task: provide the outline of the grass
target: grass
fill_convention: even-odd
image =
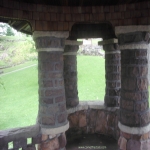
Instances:
[[[35,124],[38,110],[38,80],[37,73],[38,71],[37,66],[33,66],[33,67],[9,74],[0,77],[0,82],[4,82],[4,89],[1,85],[0,89],[0,93],[1,97],[0,104],[1,111],[0,112],[0,130],[10,128],[26,126]],[[80,100],[96,100],[100,99],[103,100],[104,94],[105,85],[104,66],[104,59],[98,56],[79,56],[77,57],[78,63],[78,86],[79,96]],[[4,70],[5,73],[8,72],[37,63],[37,62],[33,61],[35,62],[30,62]]]
[[[104,67],[105,61],[104,59],[98,56],[79,56],[77,57],[78,67],[78,90],[79,94],[78,94],[81,101],[86,100],[102,100],[104,99],[105,87],[105,71]]]

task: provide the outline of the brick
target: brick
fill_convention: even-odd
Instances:
[[[41,12],[39,12],[39,20],[45,20],[45,13]]]
[[[141,9],[145,9],[143,10],[148,9],[148,2],[144,1],[146,2],[141,2]]]
[[[58,7],[56,6],[48,6],[48,11],[52,13],[57,13],[58,11]]]
[[[125,10],[126,12],[126,4],[122,4],[124,5],[119,5],[119,10],[124,12]]]
[[[137,10],[141,9],[141,3],[135,3],[135,9]]]
[[[64,112],[66,109],[66,103],[62,104],[58,104],[59,112]]]
[[[72,17],[73,21],[78,22],[82,21],[81,20],[81,15],[79,14],[73,14]]]
[[[48,12],[48,6],[46,5],[41,6],[43,7],[43,12],[46,12],[44,13]]]
[[[130,11],[126,12],[125,11],[124,17],[126,18],[130,18]]]
[[[102,13],[103,11],[103,6],[92,6],[91,10],[92,8],[92,13]]]
[[[104,6],[104,10],[103,8],[104,13],[108,13],[109,11],[109,6]]]
[[[58,25],[58,31],[63,31],[64,26],[63,22],[59,22]]]
[[[72,18],[71,14],[66,14],[65,17],[66,22],[67,21],[71,21],[72,19]]]
[[[82,13],[92,13],[92,7],[86,6],[84,7],[82,7]]]
[[[126,10],[135,10],[135,4],[126,4]]]
[[[66,121],[67,120],[67,116],[66,112],[64,113],[60,113],[57,117],[58,123],[62,123]]]
[[[57,21],[57,18],[56,13],[51,13],[51,21]]]
[[[72,26],[76,23],[74,22],[69,22],[69,29],[71,32]]]
[[[90,21],[90,15],[88,14],[84,14],[84,21]]]
[[[110,6],[109,9],[110,14],[111,13],[114,12],[114,6]]]
[[[105,17],[104,13],[98,14],[99,16],[99,20],[104,20],[105,18]]]
[[[142,10],[141,12],[141,16],[144,17],[148,17],[149,15],[149,10]]]
[[[42,12],[43,10],[43,5],[37,4],[37,10],[38,12]]]
[[[60,22],[65,21],[65,15],[63,14],[57,14],[57,20]]]
[[[64,97],[65,96],[60,96],[55,98],[55,103],[63,102],[65,100]]]
[[[118,9],[120,9],[119,5],[115,5],[114,7],[114,11],[117,12],[121,11]]]
[[[13,8],[15,9],[19,9],[19,2],[15,1],[13,3]]]
[[[59,7],[58,5],[57,13],[62,14],[63,14],[63,7]]]
[[[13,10],[13,17],[18,18],[18,10]]]
[[[55,125],[55,119],[54,115],[49,115],[48,117],[44,117],[44,116],[40,118],[43,119],[39,121],[41,124],[46,125]]]
[[[68,13],[66,14],[70,13],[70,7],[66,6],[63,6],[63,13]]]
[[[43,103],[49,104],[53,104],[53,98],[40,98],[40,101]]]
[[[63,31],[69,31],[69,23],[68,22],[64,22]]]
[[[35,21],[35,30],[40,31],[42,31],[42,26],[41,21]]]
[[[99,15],[97,14],[90,14],[90,21],[99,21]]]
[[[111,18],[111,13],[107,13],[105,14],[106,20],[112,19]]]
[[[35,20],[39,20],[39,12],[33,12],[33,19]]]
[[[27,11],[23,11],[23,18],[28,19],[32,19],[32,12]]]
[[[142,17],[144,18],[139,18],[138,20],[138,24],[144,25],[148,25],[148,17]]]
[[[50,21],[51,17],[50,18],[50,13],[46,13],[44,14],[46,21]]]
[[[18,11],[18,18],[22,18],[23,16],[23,11],[19,10]]]

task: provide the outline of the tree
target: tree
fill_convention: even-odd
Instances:
[[[15,35],[11,27],[9,26],[7,27],[6,36],[14,36]]]

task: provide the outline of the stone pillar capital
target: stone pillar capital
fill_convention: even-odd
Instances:
[[[120,26],[115,28],[115,32],[118,38],[119,48],[120,50],[129,49],[147,49],[148,47],[148,45],[150,41],[150,26]]]
[[[45,51],[49,52],[56,51],[64,51],[65,43],[65,39],[68,37],[69,33],[67,32],[53,32],[35,31],[33,34],[33,38],[35,42],[36,48],[38,52]]]
[[[66,40],[65,43],[65,47],[63,56],[64,55],[77,55],[77,52],[79,48],[79,45],[82,45],[84,43],[81,41],[76,41],[70,40]]]
[[[145,31],[146,32],[150,32],[150,25],[135,25],[131,26],[116,26],[115,29],[115,33],[118,38],[118,36],[119,34],[123,34],[135,32],[141,32]]]
[[[79,45],[78,46],[83,44],[83,41],[70,40],[65,40],[65,45],[73,45],[71,46],[75,45]]]
[[[34,39],[40,37],[49,37],[62,38],[66,38],[64,39],[68,38],[69,34],[69,32],[67,31],[34,31],[33,36]]]
[[[98,44],[99,45],[103,46],[104,51],[105,49],[105,54],[118,53],[120,53],[118,43],[118,39],[113,38],[113,39],[106,40],[102,41],[99,41]]]

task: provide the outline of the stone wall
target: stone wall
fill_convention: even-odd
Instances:
[[[79,106],[75,107],[77,108],[69,109],[68,112],[69,114],[68,119],[70,124],[70,128],[69,129],[66,133],[67,137],[69,137],[68,140],[71,140],[71,138],[76,138],[83,135],[84,134],[91,134],[95,133],[113,137],[113,138],[118,139],[119,137],[120,132],[118,126],[118,108],[116,107],[112,107],[112,108],[104,106],[103,102],[94,101],[92,102],[80,102]]]

